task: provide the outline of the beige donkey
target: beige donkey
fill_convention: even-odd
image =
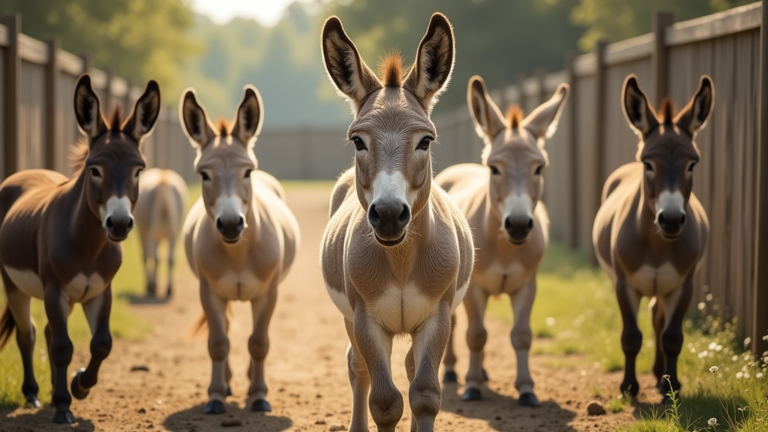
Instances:
[[[482,78],[475,76],[469,80],[467,101],[478,133],[485,143],[481,164],[462,164],[449,167],[435,178],[436,183],[443,187],[465,215],[474,234],[476,258],[469,289],[463,300],[469,322],[466,339],[470,349],[470,361],[463,401],[480,400],[482,382],[488,379],[483,366],[483,350],[488,336],[483,321],[488,300],[491,295],[508,294],[511,300],[515,317],[510,339],[517,355],[518,374],[515,385],[520,393],[519,405],[539,406],[529,369],[528,360],[532,338],[530,316],[536,292],[536,273],[547,246],[549,221],[546,209],[540,201],[544,188],[543,169],[549,164],[543,141],[554,133],[569,90],[568,84],[561,84],[551,99],[524,118],[520,109],[513,105],[505,119],[488,94]],[[445,355],[445,382],[456,382],[455,364],[456,360],[451,336]]]
[[[133,212],[142,243],[143,253],[147,284],[146,293],[149,297],[157,297],[157,271],[159,266],[158,251],[159,244],[164,241],[168,243],[168,283],[166,293],[166,299],[171,297],[172,291],[172,276],[174,261],[176,241],[181,231],[184,212],[188,193],[186,184],[180,175],[171,170],[156,168],[145,169],[140,178],[139,185],[139,197]]]
[[[410,387],[411,431],[432,432],[441,401],[441,389],[438,377],[439,362],[450,333],[451,314],[464,296],[473,264],[473,246],[470,232],[465,219],[443,191],[433,183],[430,147],[437,134],[429,115],[437,95],[444,89],[452,71],[454,55],[454,40],[451,25],[442,14],[434,14],[418,49],[415,64],[404,78],[399,56],[390,56],[384,61],[381,81],[366,65],[336,16],[327,20],[322,31],[322,51],[329,76],[338,89],[351,102],[355,118],[348,129],[347,140],[355,146],[355,166],[340,176],[331,198],[331,219],[325,231],[321,249],[322,270],[328,293],[343,315],[351,344],[347,354],[349,376],[353,394],[352,431],[368,431],[368,407],[379,431],[394,431],[403,414],[403,397],[393,383],[391,371],[391,352],[394,335],[409,334],[413,342],[405,361]]]
[[[658,386],[667,401],[670,388],[676,391],[680,389],[676,366],[683,344],[682,323],[692,297],[694,273],[704,254],[709,232],[709,224],[706,213],[693,192],[693,168],[701,157],[694,140],[697,132],[704,127],[714,105],[714,86],[709,76],[702,76],[698,90],[687,106],[677,115],[669,99],[662,101],[658,115],[639,86],[637,76],[629,75],[624,84],[622,103],[627,120],[640,139],[636,162],[626,164],[614,171],[604,185],[601,207],[596,216],[593,228],[593,242],[598,261],[614,283],[623,320],[621,342],[625,357],[625,374],[619,389],[636,397],[639,387],[635,372],[635,361],[642,345],[642,335],[637,324],[637,313],[642,296],[652,297],[653,324],[656,338],[656,354],[653,371],[659,381]]]
[[[184,226],[185,250],[189,264],[200,282],[200,295],[206,321],[209,328],[208,349],[212,362],[212,376],[208,391],[209,401],[204,408],[205,414],[216,414],[225,412],[223,401],[230,392],[229,382],[231,377],[228,361],[228,301],[251,301],[253,317],[253,332],[247,344],[252,358],[249,369],[250,385],[248,394],[251,411],[272,411],[266,399],[267,391],[264,369],[264,361],[269,348],[268,326],[276,304],[278,284],[285,278],[294,260],[299,244],[299,230],[297,222],[285,202],[284,191],[276,179],[258,168],[252,146],[263,122],[263,104],[258,91],[252,86],[246,86],[232,128],[222,121],[216,128],[212,126],[203,107],[199,104],[193,90],[187,90],[181,99],[180,114],[186,133],[198,151],[195,167],[202,180],[202,196],[191,208]]]

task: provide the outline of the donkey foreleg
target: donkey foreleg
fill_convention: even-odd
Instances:
[[[173,270],[175,263],[175,258],[176,236],[173,236],[168,239],[168,255],[167,259],[168,265],[168,278],[166,295],[166,299],[170,298],[172,294],[173,278]]]
[[[451,317],[451,329],[444,356],[443,362],[445,370],[443,378],[443,384],[453,383],[457,383],[458,379],[455,370],[455,366],[457,359],[454,349],[454,337],[456,321],[456,316],[454,312]]]
[[[481,388],[485,378],[483,367],[483,352],[487,339],[487,332],[484,326],[484,315],[487,305],[489,297],[487,293],[475,284],[471,283],[463,300],[468,319],[468,327],[466,336],[466,340],[470,351],[468,372],[466,376],[466,386],[464,394],[462,396],[462,400],[467,401],[478,400],[482,399]]]
[[[660,343],[664,358],[664,374],[669,376],[669,380],[662,378],[659,384],[659,388],[665,399],[668,400],[670,391],[679,391],[681,387],[677,372],[677,360],[683,345],[683,323],[684,317],[691,300],[693,289],[692,275],[689,275],[681,286],[666,296],[661,303],[665,318],[664,327],[661,333]]]
[[[31,318],[30,306],[31,304],[31,298],[17,288],[7,275],[4,269],[0,271],[7,296],[9,310],[5,313],[10,313],[16,327],[16,339],[21,355],[24,374],[22,389],[27,404],[34,407],[39,407],[40,403],[38,399],[39,387],[34,375],[33,360],[36,335],[36,330]]]
[[[642,346],[642,334],[639,329],[637,323],[637,314],[641,298],[637,291],[632,288],[622,276],[618,276],[616,284],[616,290],[618,302],[622,316],[623,326],[621,338],[622,347],[625,357],[625,371],[623,380],[620,386],[621,393],[629,393],[632,397],[636,397],[639,392],[639,384],[636,377],[636,358]]]
[[[662,300],[654,298],[652,301],[652,319],[655,337],[655,357],[653,367],[653,371],[657,381],[657,386],[661,385],[661,380],[664,373],[664,355],[662,349],[661,335],[665,322],[664,309],[661,304]]]
[[[272,410],[270,405],[266,399],[268,390],[265,379],[264,366],[264,361],[269,350],[269,341],[268,330],[270,321],[276,304],[277,294],[277,284],[273,283],[264,297],[251,300],[253,317],[253,331],[248,344],[250,354],[252,359],[251,378],[250,388],[248,393],[251,401],[251,410],[258,412],[267,412]]]
[[[412,354],[415,366],[415,375],[412,380],[409,390],[409,400],[414,421],[411,426],[411,431],[430,432],[434,430],[435,419],[440,409],[442,393],[438,376],[439,365],[450,333],[451,317],[450,302],[442,299],[438,305],[434,314],[428,318],[413,335]]]
[[[146,283],[146,295],[153,297],[157,295],[157,270],[158,266],[157,253],[158,243],[147,234],[142,238],[144,265],[145,265]]]
[[[368,370],[355,340],[352,322],[345,318],[344,321],[346,330],[350,340],[350,345],[347,351],[347,359],[349,379],[353,394],[353,409],[351,423],[349,429],[350,432],[368,432],[368,400],[371,382]]]
[[[52,373],[53,379],[52,403],[55,408],[55,413],[53,419],[53,423],[73,423],[75,419],[70,410],[72,399],[68,389],[67,370],[73,356],[73,345],[68,335],[67,328],[67,320],[72,307],[62,295],[57,285],[49,284],[44,289],[44,305],[51,329],[51,340],[49,351],[53,366]]]
[[[212,292],[203,278],[200,279],[200,293],[202,305],[209,329],[208,342],[208,350],[212,363],[211,381],[208,390],[209,401],[205,406],[203,412],[207,414],[220,414],[225,412],[224,403],[228,388],[226,376],[227,363],[230,346],[227,334],[226,312],[227,302]]]
[[[76,376],[72,379],[71,388],[72,394],[78,399],[83,399],[88,395],[89,391],[97,382],[97,377],[100,366],[103,361],[110,353],[112,346],[112,339],[109,327],[109,319],[112,300],[111,285],[110,283],[100,295],[84,303],[83,308],[92,336],[90,347],[91,357],[87,368],[79,370]]]
[[[529,364],[529,353],[532,340],[532,333],[530,325],[530,317],[536,293],[537,287],[535,275],[529,283],[525,285],[516,292],[510,296],[514,315],[514,322],[511,334],[511,341],[516,353],[517,363],[517,377],[515,382],[515,386],[520,393],[520,397],[518,403],[523,406],[539,406],[540,404],[533,391],[534,383],[530,373]]]

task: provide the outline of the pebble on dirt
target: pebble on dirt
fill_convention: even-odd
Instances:
[[[149,368],[147,366],[143,365],[135,365],[131,367],[130,371],[133,372],[149,372]]]
[[[140,414],[145,414],[147,412],[145,408],[141,407],[143,408],[140,408],[136,411]]]
[[[237,418],[230,418],[226,419],[221,422],[221,426],[226,427],[240,426],[243,424],[242,423],[241,419]]]
[[[329,428],[329,431],[333,432],[336,431],[345,431],[347,430],[346,426],[342,425],[334,425]]]
[[[589,415],[597,416],[598,415],[602,415],[606,414],[606,411],[602,403],[601,403],[597,401],[592,401],[588,404],[587,409],[587,411]]]

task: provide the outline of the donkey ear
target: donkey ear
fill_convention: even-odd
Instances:
[[[568,84],[562,82],[558,87],[551,99],[537,107],[532,113],[525,118],[521,125],[533,134],[537,139],[550,138],[556,131],[559,119],[566,101],[567,101],[570,89]]]
[[[372,92],[384,87],[370,68],[365,64],[355,46],[344,30],[340,19],[332,15],[324,24],[321,37],[321,47],[325,65],[329,77],[339,91],[349,99],[355,114],[358,112],[367,96]]]
[[[204,108],[199,104],[194,89],[188,88],[182,97],[180,105],[180,119],[184,127],[184,131],[195,148],[202,149],[216,136]]]
[[[84,74],[79,78],[75,88],[74,105],[76,119],[80,130],[90,139],[95,138],[107,130],[106,123],[101,113],[99,100],[92,88],[90,75]]]
[[[655,112],[648,101],[647,97],[644,92],[640,89],[637,76],[633,74],[627,76],[624,85],[622,95],[623,108],[626,119],[635,132],[641,137],[643,137],[659,124]]]
[[[702,75],[698,89],[695,95],[687,105],[683,108],[674,121],[678,126],[687,129],[693,135],[705,126],[714,106],[714,85],[711,78],[706,75]]]
[[[132,112],[122,126],[122,131],[130,136],[138,142],[146,135],[150,133],[158,118],[161,104],[159,84],[155,81],[151,79],[148,83],[145,91],[137,101]]]
[[[426,111],[430,112],[439,95],[446,87],[453,69],[455,53],[455,44],[453,31],[450,23],[446,17],[439,13],[435,13],[431,18],[427,31],[417,50],[416,61],[405,80],[403,87],[413,92],[419,99]]]
[[[506,127],[504,120],[497,106],[489,96],[483,80],[480,76],[473,76],[469,81],[468,87],[467,100],[470,112],[474,122],[477,134],[482,138],[488,141],[492,140],[498,133]]]
[[[244,94],[243,99],[238,107],[234,126],[232,131],[232,135],[248,147],[251,142],[260,132],[263,121],[263,104],[262,99],[257,89],[251,85],[246,85],[244,89]]]

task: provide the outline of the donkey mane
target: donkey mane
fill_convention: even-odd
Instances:
[[[673,102],[669,97],[665,97],[662,101],[660,105],[659,112],[659,122],[666,125],[671,125],[675,116],[676,116],[677,112],[676,108]]]
[[[219,132],[217,133],[222,137],[226,137],[229,135],[230,125],[230,121],[225,118],[221,117],[216,121],[215,125],[215,129]]]
[[[514,104],[509,107],[507,114],[507,118],[511,129],[517,129],[523,120],[524,118],[524,111],[518,104]]]
[[[123,114],[122,109],[117,105],[111,112],[109,116],[109,121],[106,128],[110,131],[120,131],[121,126],[123,122]]]
[[[398,87],[402,86],[403,76],[402,59],[399,53],[391,53],[383,59],[379,67],[380,75],[385,86],[390,87]]]
[[[78,176],[85,166],[85,162],[89,153],[89,143],[85,138],[80,137],[73,146],[70,147],[69,164],[74,177]],[[107,131],[112,132],[120,132],[123,121],[123,110],[117,105],[110,113],[108,122],[106,126]]]

